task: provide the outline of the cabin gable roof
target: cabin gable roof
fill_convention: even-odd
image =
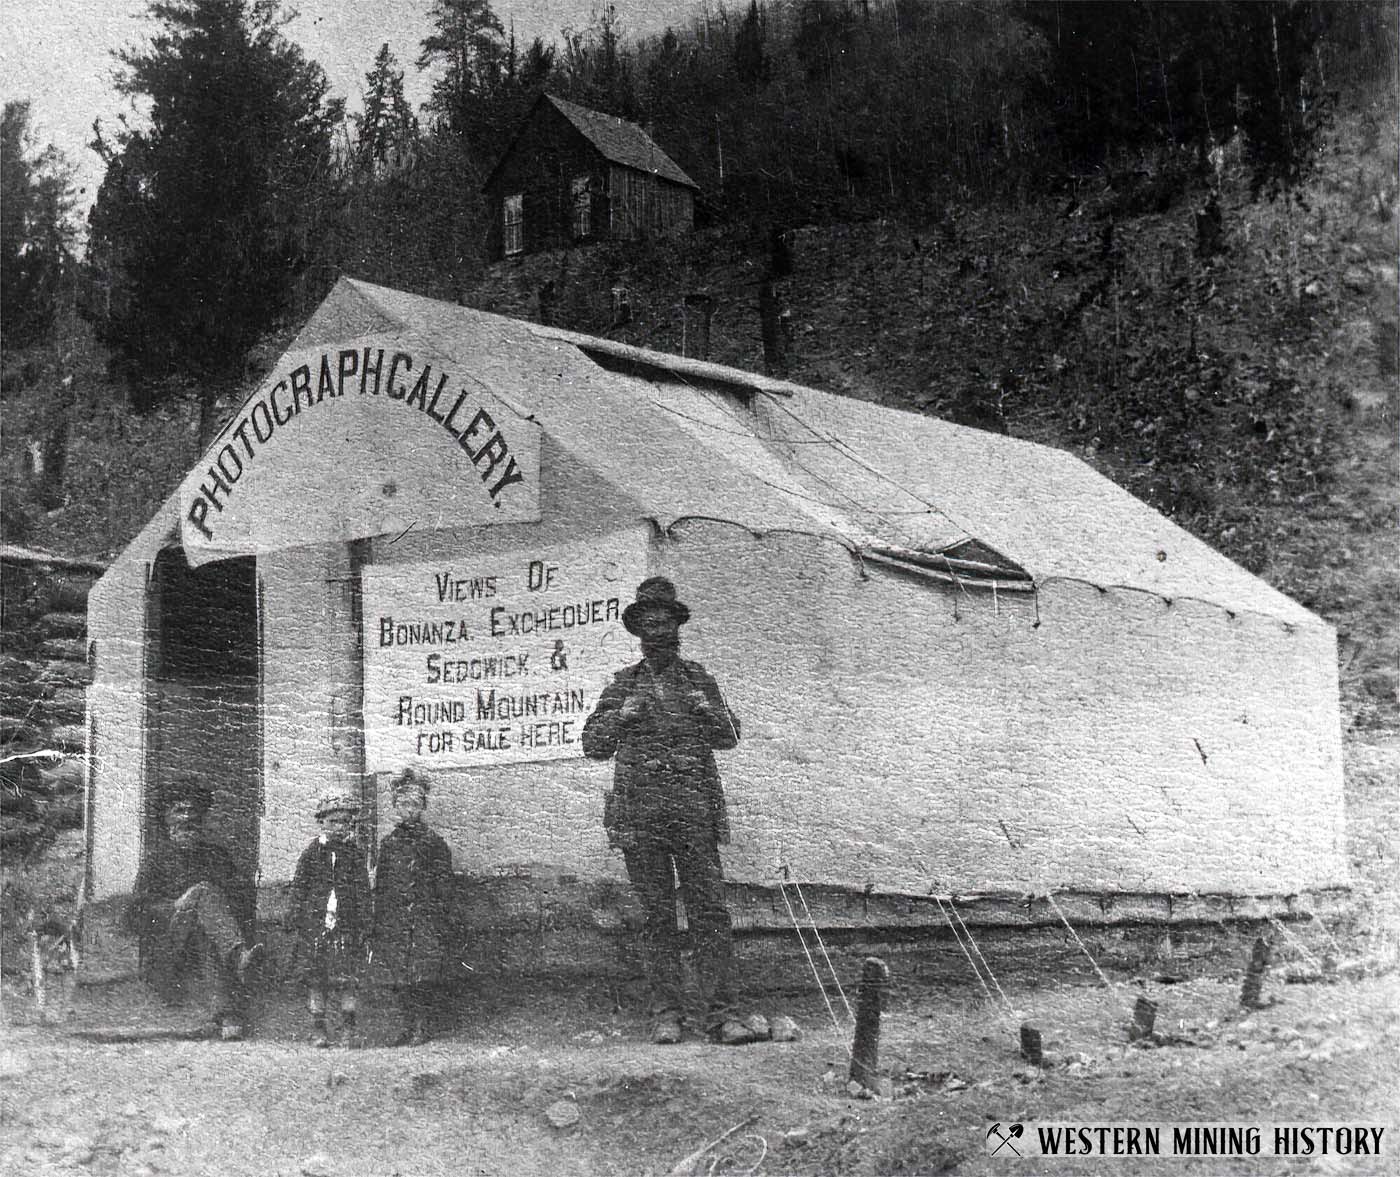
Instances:
[[[543,92],[533,105],[483,184],[483,191],[491,187],[505,163],[537,123],[537,117],[542,108],[552,108],[607,161],[655,176],[669,182],[699,191],[699,187],[655,142],[641,127],[628,121],[580,106]]]

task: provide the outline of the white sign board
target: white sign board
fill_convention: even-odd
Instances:
[[[581,756],[581,728],[614,672],[638,657],[636,641],[623,628],[621,615],[646,573],[646,533],[638,529],[586,543],[462,561],[397,566],[369,565],[362,570],[364,633],[364,715],[366,766],[369,772],[395,772],[409,765],[428,769],[487,766]]]

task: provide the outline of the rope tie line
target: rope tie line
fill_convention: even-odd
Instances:
[[[987,983],[969,951],[939,896],[933,895],[953,935],[981,986],[988,1002],[1005,1025],[1010,1025],[1005,1015],[997,1004]]]
[[[981,964],[1013,1019],[1016,1015],[1015,1007],[1010,1002],[996,978],[994,973],[981,951],[974,937],[953,904],[950,899],[949,907]]]
[[[826,987],[810,951],[795,912],[789,899],[783,879],[779,878],[779,888],[792,921],[810,968],[828,1011],[834,1030],[838,1038],[844,1040],[840,1025],[828,995]],[[847,1054],[850,1055],[852,1049],[850,1045],[846,1045]]]
[[[1090,962],[1096,973],[1106,986],[1111,990],[1115,990],[1116,986],[1107,976],[1067,918],[1054,898],[1053,893],[1047,890],[1046,895],[1047,900],[1070,933],[1079,948]]]
[[[1340,962],[1344,954],[1340,944],[1322,919],[1312,908],[1303,897],[1299,897],[1299,904],[1302,909],[1316,925],[1320,927],[1331,945],[1338,961]]]
[[[948,512],[912,490],[904,483],[892,477],[874,466],[836,434],[826,434],[775,397],[767,396],[767,400],[770,405],[793,420],[815,438],[826,443],[835,454],[864,469],[873,476],[898,490],[969,535],[975,533]]]
[[[854,1023],[855,1015],[840,983],[839,977],[820,934],[817,923],[809,908],[799,883],[795,880],[789,880],[796,891],[811,929],[819,946],[848,1017]]]
[[[1320,970],[1322,966],[1320,961],[1304,944],[1298,936],[1279,920],[1276,916],[1270,915],[1267,921],[1296,946],[1298,950],[1309,963]]]

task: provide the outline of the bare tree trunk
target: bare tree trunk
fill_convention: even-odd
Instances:
[[[765,278],[760,285],[759,300],[760,324],[764,355],[765,371],[767,375],[783,375],[786,371],[786,358],[784,353],[779,304],[772,278]]]
[[[701,293],[690,293],[683,297],[683,354],[695,356],[703,360],[710,359],[710,342],[714,300],[708,295]]]
[[[40,486],[40,498],[46,510],[53,510],[64,505],[63,480],[69,431],[69,403],[55,406],[51,427],[44,438],[43,449],[42,480]]]
[[[218,427],[217,402],[218,388],[211,381],[203,380],[200,384],[198,399],[199,413],[198,418],[196,459],[202,455],[213,440]]]
[[[40,500],[47,511],[63,506],[63,483],[70,430],[69,424],[75,405],[75,376],[72,370],[75,345],[73,336],[76,309],[71,305],[65,307],[61,301],[56,312],[52,332],[53,377],[57,382],[57,391],[47,412],[47,424],[42,451],[42,475],[40,483]]]

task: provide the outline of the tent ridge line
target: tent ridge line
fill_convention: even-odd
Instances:
[[[737,527],[760,539],[773,535],[786,534],[833,542],[852,555],[860,555],[860,547],[856,542],[837,533],[812,531],[797,528],[777,527],[765,530],[756,529],[735,520],[703,514],[676,515],[669,523],[662,524],[656,517],[646,517],[667,537],[672,539],[671,532],[678,524],[691,521],[708,522]]]
[[[1248,615],[1276,623],[1289,632],[1304,626],[1303,622],[1281,618],[1277,614],[1254,608],[1222,605],[1218,601],[1187,594],[1166,595],[1150,588],[1120,583],[1102,583],[1086,578],[1063,574],[1053,574],[1037,578],[1035,582],[1037,587],[1056,582],[1064,582],[1086,585],[1106,594],[1110,589],[1139,593],[1160,600],[1169,608],[1176,601],[1185,601],[1204,605],[1224,613],[1232,620],[1242,615]],[[1329,623],[1320,618],[1324,627]]]

